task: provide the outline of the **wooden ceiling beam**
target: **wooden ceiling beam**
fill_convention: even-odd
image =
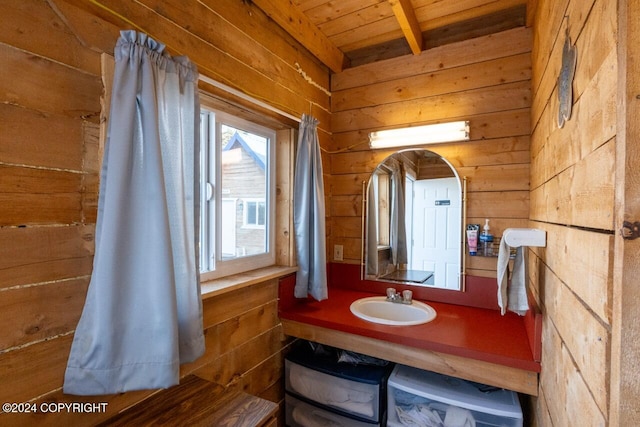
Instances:
[[[399,23],[403,33],[414,55],[419,55],[423,48],[423,43],[422,34],[417,17],[410,0],[388,0]]]
[[[288,33],[335,73],[341,72],[347,64],[347,59],[342,51],[335,46],[320,30],[316,25],[312,23],[309,19],[292,0],[253,0],[250,2],[258,7],[268,16],[278,24]]]

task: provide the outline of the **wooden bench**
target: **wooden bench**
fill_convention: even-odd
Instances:
[[[193,375],[182,378],[180,384],[157,393],[99,425],[106,426],[201,426],[224,427],[272,427],[277,425],[276,413],[278,409],[277,404],[261,398],[242,392],[226,390],[222,387]]]

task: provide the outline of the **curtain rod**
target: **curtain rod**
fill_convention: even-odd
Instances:
[[[200,74],[199,79],[200,80],[226,92],[257,105],[270,111],[280,115],[286,117],[299,123],[301,122],[301,118],[294,116],[275,107],[262,101],[256,99],[240,91],[229,86],[212,79],[210,77]]]

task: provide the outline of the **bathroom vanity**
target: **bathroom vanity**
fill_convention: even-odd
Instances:
[[[540,371],[541,335],[541,316],[534,307],[525,317],[508,312],[504,317],[495,309],[445,302],[426,298],[426,302],[436,310],[437,316],[431,322],[419,325],[401,326],[377,324],[356,317],[350,310],[351,303],[361,298],[385,294],[374,289],[363,289],[356,277],[352,277],[351,266],[344,264],[331,264],[330,277],[335,276],[337,280],[330,280],[329,299],[324,301],[300,300],[293,298],[294,274],[280,280],[280,302],[279,313],[285,334],[292,336],[357,352],[414,367],[536,396],[538,392],[538,375]],[[414,292],[414,298],[421,301],[421,295]],[[462,294],[456,298],[466,298]]]

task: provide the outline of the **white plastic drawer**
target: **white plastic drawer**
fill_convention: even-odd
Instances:
[[[285,360],[285,380],[286,390],[291,393],[300,396],[317,403],[369,421],[380,422],[380,401],[381,385],[363,383],[327,374],[307,368],[291,361]]]
[[[288,394],[286,394],[285,399],[286,426],[291,427],[324,427],[328,426],[335,427],[373,427],[380,426],[380,423],[369,423],[346,417],[301,401]]]
[[[507,427],[522,427],[523,419],[521,407],[516,392],[488,387],[456,378],[404,366],[398,365],[389,378],[387,393],[388,404],[387,413],[389,427],[407,426],[416,421],[420,425],[452,425],[484,427],[494,426]]]

